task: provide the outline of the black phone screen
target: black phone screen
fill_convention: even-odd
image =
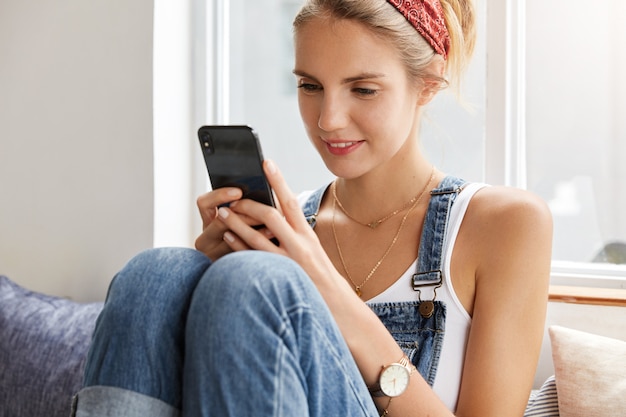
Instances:
[[[198,136],[209,175],[212,188],[235,187],[240,188],[243,192],[243,198],[251,199],[271,206],[275,206],[271,190],[264,175],[262,167],[263,156],[258,138],[254,131],[249,126],[202,126],[198,132]]]

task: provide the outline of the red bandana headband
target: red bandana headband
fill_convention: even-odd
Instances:
[[[425,38],[438,54],[442,55],[446,60],[450,46],[450,38],[449,33],[445,24],[443,9],[439,0],[386,0],[392,5],[400,12],[401,12],[410,24]]]

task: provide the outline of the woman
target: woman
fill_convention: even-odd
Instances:
[[[294,196],[271,160],[263,165],[280,205],[280,211],[242,198],[239,189],[218,189],[197,199],[204,227],[196,242],[197,251],[181,249],[152,250],[135,257],[114,280],[97,326],[85,374],[85,387],[76,398],[77,415],[257,415],[522,416],[532,384],[542,338],[550,262],[551,217],[544,203],[526,191],[466,182],[439,172],[425,157],[419,147],[419,125],[424,106],[448,83],[456,86],[474,46],[474,9],[468,0],[308,0],[294,21],[295,70],[301,114],[309,138],[336,179],[315,192]],[[264,231],[249,225],[266,224]]]

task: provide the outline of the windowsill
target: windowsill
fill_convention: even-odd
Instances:
[[[626,307],[626,289],[615,289],[591,287],[579,287],[571,286],[551,285],[549,289],[549,302],[558,302],[580,304],[600,305],[607,306],[619,306]]]
[[[595,263],[572,262],[562,261],[552,261],[551,278],[550,283],[555,286],[578,287],[586,287],[611,290],[626,290],[626,265],[622,265]]]

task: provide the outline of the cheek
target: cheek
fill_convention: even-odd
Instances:
[[[300,115],[306,129],[309,130],[309,128],[317,126],[318,118],[318,111],[314,102],[311,97],[308,97],[298,93],[298,103]]]
[[[384,117],[390,127],[393,128],[402,130],[411,128],[415,122],[418,112],[417,98],[412,95],[405,95],[399,97],[391,103],[385,106],[385,112]]]
[[[415,129],[415,125],[418,119],[418,113],[416,104],[412,101],[407,99],[401,100],[396,99],[368,111],[361,114],[361,126],[367,126],[368,131],[375,137],[382,139],[376,142],[376,146],[383,147],[377,151],[387,154],[395,154],[399,148],[403,146],[407,139],[411,136]]]
[[[402,102],[398,100],[387,100],[389,101],[379,102],[374,105],[361,108],[361,110],[352,114],[357,117],[361,126],[367,126],[368,130],[377,132],[387,137],[391,132],[396,132],[399,130],[404,130],[402,127],[412,123],[413,116],[414,114],[407,102]]]

